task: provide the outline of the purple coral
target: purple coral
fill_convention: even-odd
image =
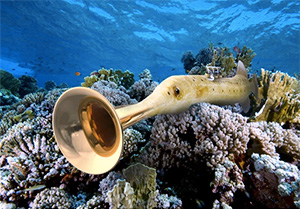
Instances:
[[[249,133],[246,124],[247,119],[240,115],[216,106],[205,103],[192,106],[187,112],[176,115],[161,115],[157,116],[153,126],[151,138],[151,144],[142,157],[150,166],[166,168],[183,166],[190,161],[201,161],[206,160],[208,166],[213,167],[220,163],[224,162],[229,153],[233,153],[237,155],[245,153],[247,145]]]
[[[30,207],[34,209],[47,208],[52,208],[69,209],[71,206],[71,199],[70,199],[68,194],[65,191],[55,187],[50,188],[52,189],[48,189],[48,188],[37,194],[34,200],[30,205]]]
[[[107,98],[112,104],[116,106],[123,105],[133,104],[137,102],[136,100],[130,98],[130,96],[126,93],[126,89],[124,87],[120,86],[120,87],[116,84],[114,82],[104,81],[106,80],[103,80],[96,82],[92,85],[91,89],[93,89],[97,91]]]

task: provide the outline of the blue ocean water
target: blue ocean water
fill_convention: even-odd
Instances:
[[[45,81],[52,80],[58,84],[64,82],[71,86],[78,86],[91,71],[96,70],[102,67],[129,70],[137,74],[146,68],[150,69],[154,80],[160,81],[171,75],[185,73],[183,65],[180,61],[182,54],[189,49],[195,54],[202,48],[208,47],[209,43],[219,46],[227,46],[231,49],[236,46],[241,47],[245,45],[252,48],[257,55],[253,60],[252,69],[257,70],[263,67],[268,70],[276,69],[290,74],[299,73],[300,69],[300,1],[268,0],[229,1],[225,0],[199,1],[182,0],[158,1],[138,1],[121,0],[105,1],[66,0],[56,1],[0,1],[1,13],[1,59],[0,68],[10,72],[17,77],[26,74],[37,78],[39,87],[44,87]],[[80,72],[80,76],[76,76],[75,72]]]

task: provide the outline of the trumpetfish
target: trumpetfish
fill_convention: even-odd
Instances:
[[[59,98],[55,106],[53,114],[53,124],[55,136],[61,150],[70,162],[75,166],[81,170],[93,174],[98,174],[106,172],[113,168],[119,160],[122,153],[123,145],[122,131],[142,119],[159,114],[178,113],[188,109],[192,104],[202,102],[207,102],[220,105],[229,104],[240,103],[245,113],[248,112],[250,104],[249,95],[252,91],[257,96],[258,88],[255,74],[252,81],[248,81],[247,73],[243,64],[240,60],[238,63],[236,75],[231,78],[223,78],[211,79],[204,75],[171,76],[165,80],[146,98],[142,101],[136,104],[115,108],[104,96],[93,90],[87,88],[79,87],[68,90]]]
[[[250,101],[249,96],[252,92],[257,98],[258,92],[258,87],[256,75],[254,74],[251,80],[248,81],[247,72],[243,63],[239,61],[237,66],[236,75],[230,78],[221,78],[211,79],[205,75],[172,76],[166,79],[156,87],[152,94],[139,103],[125,107],[123,107],[124,112],[135,110],[141,110],[136,112],[136,115],[132,115],[132,118],[136,116],[140,119],[160,114],[176,114],[186,110],[193,104],[202,102],[206,102],[218,105],[231,105],[237,103],[241,105],[244,112],[247,113],[250,107]],[[118,114],[123,115],[121,109]]]

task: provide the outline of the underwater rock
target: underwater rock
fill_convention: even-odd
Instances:
[[[261,75],[259,78],[259,97],[256,106],[255,115],[251,116],[252,121],[272,121],[277,122],[283,124],[287,122],[296,123],[300,123],[300,90],[299,92],[300,81],[296,80],[295,78],[291,77],[287,74],[280,72],[272,73],[261,68]]]
[[[135,197],[134,208],[155,208],[157,205],[155,199],[158,194],[158,192],[156,189],[156,170],[153,168],[151,168],[139,163],[132,165],[127,168],[123,170],[123,175],[127,182],[129,182],[133,189]]]
[[[16,96],[19,96],[19,92],[20,84],[21,84],[20,80],[16,78],[10,73],[4,70],[1,70],[0,68],[0,89],[4,89],[3,88],[8,90],[13,94]]]
[[[184,65],[184,68],[187,74],[194,66],[194,62],[195,64],[196,60],[193,55],[191,51],[189,51],[185,52],[182,56],[181,61]]]
[[[257,201],[260,207],[275,208],[294,208],[295,206],[300,209],[300,173],[298,168],[294,165],[287,163],[283,161],[279,160],[279,157],[272,157],[264,154],[260,155],[255,153],[251,155],[252,165],[254,167],[254,171],[248,171],[246,175],[250,182],[247,186],[247,190],[255,201]]]
[[[48,92],[49,91],[53,89],[57,87],[55,86],[57,86],[55,82],[51,80],[52,81],[46,81],[45,84],[45,88]]]
[[[22,75],[19,79],[21,83],[20,82],[19,95],[22,97],[26,95],[27,94],[35,92],[38,90],[37,81],[36,79],[30,76],[24,75]]]

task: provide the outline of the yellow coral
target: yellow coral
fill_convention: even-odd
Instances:
[[[101,69],[97,71],[93,71],[91,74],[83,79],[86,81],[80,84],[84,87],[90,87],[96,82],[102,80],[104,80],[116,83],[118,85],[122,85],[126,88],[129,88],[134,82],[134,74],[127,70],[123,73],[121,70],[117,69],[117,70],[101,68]]]
[[[238,53],[237,56],[237,60],[241,60],[246,68],[250,67],[251,65],[252,60],[256,54],[251,48],[247,48],[245,45],[242,49],[241,53]]]
[[[263,69],[261,71],[261,76],[259,80],[260,87],[259,88],[259,97],[257,103],[257,111],[251,119],[254,121],[271,121],[278,122],[282,124],[288,122],[296,123],[300,123],[300,103],[299,82],[295,78],[291,77],[284,73],[280,72],[272,73]]]

